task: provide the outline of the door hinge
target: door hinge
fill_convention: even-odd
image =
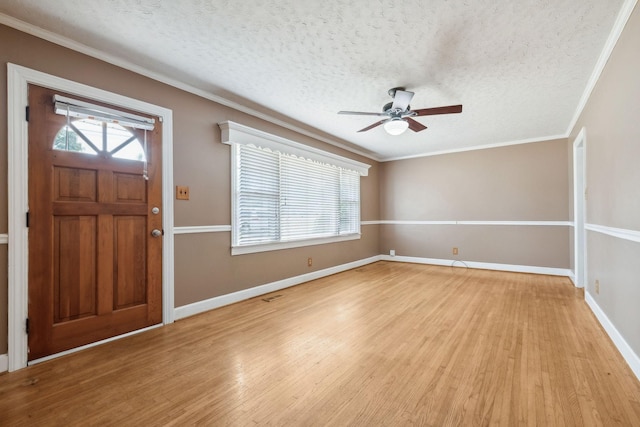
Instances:
[[[30,216],[29,212],[26,212],[26,227],[29,228],[30,224]]]
[[[27,336],[29,333],[29,318],[27,318],[25,322],[25,329]]]
[[[27,122],[29,122],[30,112],[30,107],[28,106],[26,106],[25,111],[25,118]]]

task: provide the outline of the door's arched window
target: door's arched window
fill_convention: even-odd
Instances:
[[[146,158],[144,149],[137,137],[129,130],[119,124],[91,119],[74,120],[61,128],[54,139],[53,148],[57,150],[77,152],[93,155],[104,153],[114,158],[134,160],[144,162]]]

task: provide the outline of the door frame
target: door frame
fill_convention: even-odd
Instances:
[[[28,316],[28,229],[26,225],[26,213],[28,209],[28,126],[25,116],[28,103],[28,85],[33,84],[100,101],[125,108],[157,116],[162,119],[162,182],[163,204],[163,227],[164,231],[162,263],[162,323],[166,324],[174,322],[174,249],[173,226],[174,221],[173,200],[173,131],[172,110],[62,78],[14,64],[7,63],[8,156],[8,371],[14,371],[27,366],[27,338],[25,322]]]
[[[585,287],[586,283],[587,260],[586,243],[586,233],[585,229],[586,217],[586,128],[583,127],[576,137],[573,143],[573,185],[574,207],[574,272],[575,278],[574,283],[576,287]]]

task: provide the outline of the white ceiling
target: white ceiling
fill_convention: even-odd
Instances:
[[[636,0],[430,0],[418,1],[352,0],[279,0],[247,2],[228,0],[55,0],[0,0],[0,12],[79,43],[154,74],[278,117],[278,113],[334,136],[336,142],[356,144],[359,150],[379,159],[399,158],[566,135],[621,9]],[[417,134],[410,131],[396,137],[387,135],[381,127],[359,134],[358,130],[376,121],[376,117],[336,115],[338,110],[378,111],[391,99],[386,92],[397,85],[417,93],[410,105],[415,109],[463,103],[463,113],[417,118],[429,128]]]

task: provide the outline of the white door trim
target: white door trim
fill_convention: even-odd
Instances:
[[[587,282],[586,277],[586,265],[587,261],[586,254],[586,234],[585,230],[586,218],[586,146],[586,128],[583,127],[580,131],[573,143],[573,182],[574,186],[573,190],[574,202],[574,257],[575,285],[578,287],[585,287]]]
[[[173,145],[172,110],[82,84],[10,63],[7,66],[8,78],[7,95],[8,121],[8,300],[8,370],[13,371],[27,366],[27,337],[25,329],[25,320],[28,315],[28,230],[26,226],[26,213],[28,209],[28,127],[25,117],[28,100],[28,84],[33,84],[85,97],[96,99],[118,106],[162,117],[163,122],[162,143],[163,228],[165,232],[163,246],[162,272],[163,276],[163,324],[174,322],[174,255],[173,222]]]

